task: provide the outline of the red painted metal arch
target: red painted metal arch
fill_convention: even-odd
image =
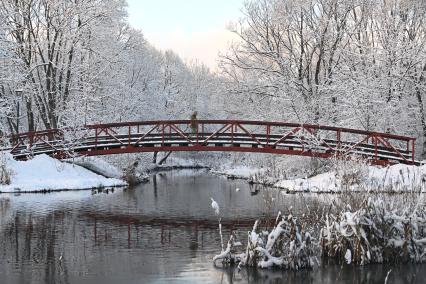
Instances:
[[[415,138],[387,133],[373,132],[363,130],[317,125],[293,123],[237,120],[197,120],[195,132],[190,126],[191,120],[163,120],[155,121],[125,122],[87,125],[78,129],[53,129],[19,134],[11,137],[12,145],[10,151],[18,159],[23,159],[29,155],[47,154],[58,157],[68,157],[75,154],[92,156],[128,153],[166,151],[203,151],[263,153],[295,155],[325,158],[340,156],[359,155],[364,157],[374,164],[390,164],[395,163],[416,164],[415,157]]]

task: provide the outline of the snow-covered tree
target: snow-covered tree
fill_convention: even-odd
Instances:
[[[83,101],[92,96],[96,78],[100,71],[100,66],[95,64],[102,61],[93,49],[93,40],[99,40],[97,27],[101,26],[110,21],[124,16],[125,1],[117,0],[100,1],[96,0],[81,0],[77,1],[65,0],[51,0],[19,1],[5,0],[0,3],[0,18],[3,19],[4,33],[3,41],[12,46],[8,55],[15,60],[22,75],[17,84],[19,88],[19,100],[26,113],[26,129],[32,131],[38,128],[56,128],[65,124],[68,111],[75,110],[75,106],[72,102]],[[16,91],[12,89],[8,92],[10,97],[16,96]],[[10,131],[19,131],[16,127]]]
[[[252,100],[259,110],[252,115],[304,122],[321,123],[405,134],[419,137],[426,141],[425,114],[424,73],[426,69],[425,28],[424,22],[426,7],[424,1],[410,0],[379,1],[363,0],[352,1],[318,0],[313,1],[299,0],[294,1],[274,0],[251,0],[246,3],[244,9],[244,17],[230,28],[239,38],[222,57],[221,64],[223,73],[234,82],[233,89],[236,94],[244,94]],[[426,155],[426,143],[422,152]]]

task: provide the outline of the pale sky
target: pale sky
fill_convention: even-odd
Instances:
[[[174,51],[186,60],[197,60],[214,69],[216,68],[217,64],[218,53],[225,50],[229,41],[236,38],[225,28],[229,22],[238,20],[242,15],[241,9],[245,0],[128,0],[128,7],[129,21],[132,26],[141,30],[148,41],[156,47],[162,50],[170,49]]]

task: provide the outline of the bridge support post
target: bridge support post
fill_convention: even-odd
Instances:
[[[29,143],[31,149],[34,141],[34,133],[30,133],[29,136]]]
[[[196,126],[196,143],[198,146],[199,142],[199,123],[197,123]]]
[[[270,138],[271,126],[269,123],[266,128],[267,144],[268,147],[270,143]]]
[[[98,128],[95,128],[95,147],[94,147],[96,151],[98,147],[97,148],[98,140]]]
[[[414,165],[415,163],[415,145],[416,139],[414,139],[416,138],[412,139],[412,161]]]
[[[336,136],[338,149],[340,149],[341,145],[341,129],[340,129],[338,130],[337,131]]]
[[[234,125],[232,122],[231,127],[231,142],[233,145],[234,141]]]
[[[162,147],[164,147],[165,137],[164,138],[165,134],[165,125],[166,124],[162,123]]]
[[[374,141],[374,147],[375,149],[374,160],[376,164],[378,161],[378,140],[376,136],[373,136],[372,138]]]

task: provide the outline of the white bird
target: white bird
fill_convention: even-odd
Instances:
[[[218,203],[212,198],[211,199],[212,203],[211,204],[212,209],[216,210],[215,211],[215,214],[218,215],[219,215],[219,211],[220,211]]]
[[[241,190],[238,188],[236,188],[236,192],[239,192]]]

